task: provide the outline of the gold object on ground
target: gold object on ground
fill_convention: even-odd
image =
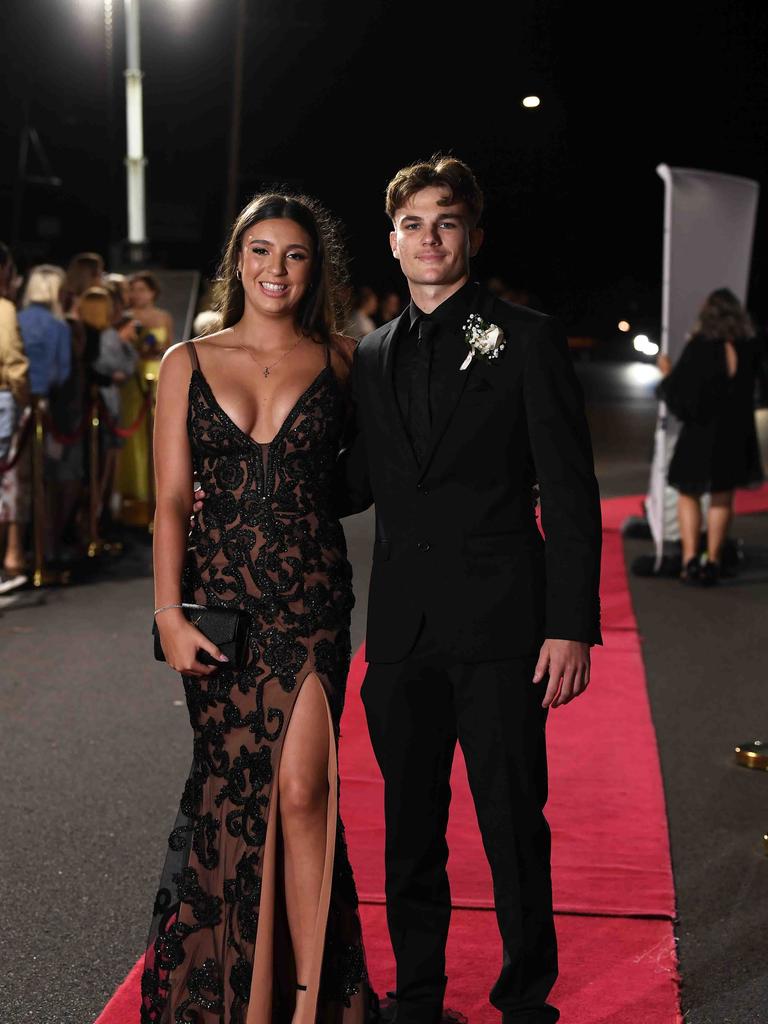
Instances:
[[[755,769],[768,771],[768,744],[758,740],[752,742],[740,744],[734,748],[735,758],[737,763],[743,766]]]

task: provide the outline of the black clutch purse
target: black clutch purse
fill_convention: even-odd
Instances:
[[[238,670],[244,667],[247,655],[250,620],[248,614],[240,609],[192,604],[183,604],[181,608],[183,615],[227,656],[230,662],[227,666]],[[154,657],[160,661],[165,661],[156,619],[151,627],[154,640]],[[198,650],[198,660],[204,664],[220,666],[227,663],[218,662],[204,650]]]

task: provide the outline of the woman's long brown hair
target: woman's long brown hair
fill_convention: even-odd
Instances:
[[[312,246],[312,267],[309,285],[297,308],[297,324],[304,334],[330,345],[332,335],[343,321],[344,306],[342,287],[346,280],[346,259],[337,224],[328,212],[315,200],[307,196],[271,192],[256,195],[240,213],[233,226],[219,269],[215,307],[221,315],[223,328],[231,327],[242,318],[246,295],[237,273],[243,233],[259,222],[272,219],[290,219],[304,229],[310,238]]]
[[[730,289],[722,288],[714,291],[708,296],[699,313],[697,321],[692,331],[692,335],[714,340],[734,340],[754,337],[755,331],[749,316],[736,296]]]

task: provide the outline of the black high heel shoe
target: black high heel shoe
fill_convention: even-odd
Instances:
[[[701,565],[698,557],[693,557],[686,562],[680,574],[680,581],[689,585],[699,585],[701,581]]]

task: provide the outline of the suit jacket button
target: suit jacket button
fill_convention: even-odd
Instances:
[[[425,552],[430,550],[430,544],[426,541],[418,541],[417,546],[418,550]]]

